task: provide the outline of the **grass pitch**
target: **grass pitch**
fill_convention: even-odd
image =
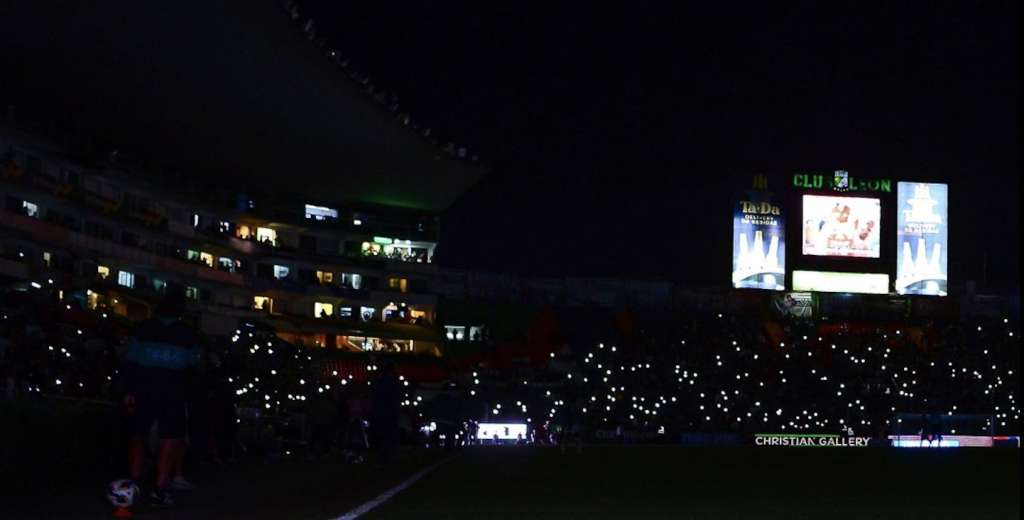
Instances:
[[[1019,517],[1019,449],[973,449],[927,450],[809,448],[699,448],[653,447],[585,447],[581,454],[570,448],[563,454],[558,448],[510,447],[475,448],[464,451],[363,518],[512,519],[634,518],[711,519],[974,519],[1006,519]]]

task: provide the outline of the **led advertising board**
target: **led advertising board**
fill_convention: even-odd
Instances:
[[[849,293],[882,294],[887,294],[889,285],[889,275],[885,274],[852,273],[838,272],[805,271],[792,271],[793,290],[800,291],[834,292]]]
[[[784,220],[779,206],[766,202],[740,201],[734,212],[733,223],[733,235],[732,282],[734,287],[755,289],[784,290],[785,260]]]
[[[947,296],[948,254],[948,184],[899,182],[897,188],[898,211],[897,216],[897,266],[895,288],[899,294],[934,295]]]
[[[813,315],[813,294],[806,292],[790,292],[782,294],[776,294],[772,297],[774,308],[780,315],[801,318],[811,318]]]
[[[835,196],[803,195],[803,240],[802,251],[803,255],[867,258],[880,258],[881,213],[881,199]]]
[[[492,440],[496,438],[500,440],[515,440],[527,438],[527,425],[524,423],[478,423],[477,440]]]

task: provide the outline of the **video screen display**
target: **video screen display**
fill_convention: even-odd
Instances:
[[[802,251],[803,255],[866,258],[880,258],[881,215],[880,199],[870,198],[809,195],[803,195],[803,240]]]
[[[733,230],[732,282],[734,287],[755,289],[784,290],[785,268],[785,249],[784,222],[780,207],[767,202],[741,201],[734,211]]]
[[[900,294],[947,296],[948,254],[948,187],[946,184],[898,182],[897,243],[897,273],[895,289]]]

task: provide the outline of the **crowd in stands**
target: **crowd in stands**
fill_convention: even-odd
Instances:
[[[944,434],[1015,435],[1020,432],[1016,399],[1020,357],[1016,321],[1005,318],[958,322],[827,328],[810,321],[793,321],[773,331],[760,321],[713,313],[689,316],[657,333],[644,333],[632,341],[573,341],[549,354],[545,364],[498,370],[481,365],[450,373],[446,382],[417,381],[405,375],[399,362],[395,376],[403,429],[411,440],[421,433],[434,441],[463,442],[474,436],[473,422],[528,422],[534,442],[550,442],[570,432],[594,441],[601,430],[644,432],[671,440],[686,432],[753,432],[840,433],[879,437],[899,431],[902,414],[930,414],[951,419],[940,423]],[[235,445],[236,425],[255,418],[292,418],[291,425],[320,448],[362,438],[373,407],[373,386],[390,357],[366,358],[361,370],[331,370],[330,349],[293,346],[277,338],[272,331],[257,324],[241,326],[231,338],[208,338],[192,384],[193,417],[206,418],[195,430],[212,455]],[[119,373],[132,324],[104,310],[87,310],[71,294],[58,302],[44,290],[5,291],[0,299],[0,376],[4,399],[72,398],[119,402]]]
[[[1019,342],[1009,318],[973,320],[965,323],[886,326],[824,332],[812,322],[794,322],[780,331],[780,340],[771,340],[760,322],[717,314],[689,318],[682,327],[631,347],[605,342],[578,344],[552,355],[552,364],[540,371],[527,371],[515,378],[481,372],[472,374],[471,396],[483,402],[492,422],[514,421],[542,422],[562,430],[593,432],[605,429],[663,433],[674,439],[684,432],[724,432],[750,434],[759,432],[840,433],[877,437],[897,432],[918,433],[920,420],[901,425],[907,415],[929,414],[944,434],[981,435],[1018,434],[1020,411],[1015,400],[1019,381]]]

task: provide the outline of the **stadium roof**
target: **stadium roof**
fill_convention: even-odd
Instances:
[[[395,113],[374,102],[326,56],[326,51],[307,39],[275,0],[208,2],[193,0],[157,3],[117,0],[100,2],[19,2],[0,8],[4,26],[0,33],[4,76],[22,81],[1,87],[5,105],[18,105],[20,113],[43,109],[60,123],[94,131],[113,140],[123,152],[141,156],[161,167],[182,172],[185,180],[198,179],[280,190],[322,203],[390,205],[435,212],[449,206],[481,177],[485,170],[477,163],[453,159],[397,120]]]

